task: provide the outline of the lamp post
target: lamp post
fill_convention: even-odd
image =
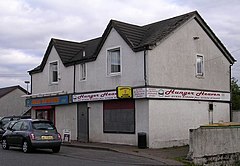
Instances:
[[[29,94],[28,85],[30,82],[31,81],[25,81],[23,82],[27,84],[27,96]]]

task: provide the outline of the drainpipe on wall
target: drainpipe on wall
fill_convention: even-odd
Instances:
[[[31,80],[31,84],[30,82],[31,89],[30,87],[31,90],[30,94],[32,94],[32,74],[30,74]]]
[[[231,81],[232,77],[231,70],[232,65],[229,66],[230,78],[230,104],[229,102],[230,108],[230,122],[232,122],[232,115],[233,117],[232,113],[233,115],[232,108],[232,86]]]
[[[147,48],[144,50],[144,86],[146,87],[148,83],[147,82],[147,70],[146,72],[147,69],[146,62]]]
[[[76,82],[76,64],[74,62],[74,70],[73,75],[74,73],[73,80],[73,93],[77,92],[76,91],[76,86],[75,88],[76,84],[75,86]]]

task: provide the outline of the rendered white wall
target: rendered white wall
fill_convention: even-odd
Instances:
[[[50,53],[45,66],[42,72],[41,73],[37,73],[32,75],[32,94],[48,92],[59,91],[63,90],[69,92],[67,93],[72,93],[73,91],[73,70],[73,66],[67,67],[64,66],[55,48],[53,47]],[[49,84],[49,63],[54,61],[58,61],[59,67],[59,73],[60,79],[58,83],[59,84]]]
[[[115,134],[108,133],[104,133],[103,130],[103,102],[93,102],[89,103],[90,108],[89,111],[89,141],[92,142],[97,142],[110,143],[121,144],[136,145],[135,134],[119,134],[115,133]]]
[[[144,99],[140,100],[135,100],[135,107],[136,127],[136,146],[138,143],[138,134],[139,132],[143,132],[146,133],[147,142],[147,146],[149,146],[149,121],[151,121],[151,119],[149,119],[149,104],[148,100]]]
[[[79,69],[80,65],[76,65],[76,91],[81,92],[101,90],[114,89],[118,86],[122,85],[133,86],[139,86],[144,85],[143,67],[144,67],[143,55],[143,51],[135,53],[131,49],[124,40],[120,36],[115,29],[112,29],[101,50],[96,60],[92,62],[87,63],[87,77],[86,81],[79,81]],[[115,76],[107,76],[107,49],[116,47],[120,47],[122,56],[122,70],[121,75]]]
[[[208,102],[200,101],[194,101],[172,100],[150,100],[149,103],[149,147],[152,148],[159,148],[166,147],[179,146],[188,144],[189,134],[189,128],[196,128],[204,124],[208,124],[209,122]],[[220,121],[229,122],[230,117],[229,110],[229,103],[215,103],[214,101],[213,116],[214,123]]]
[[[195,20],[191,20],[173,33],[167,38],[160,43],[152,50],[148,51],[147,59],[148,65],[148,70],[149,78],[148,76],[149,85],[163,86],[185,88],[202,89],[209,90],[230,91],[230,73],[229,68],[230,64],[225,57],[216,46],[205,32]],[[204,78],[197,78],[195,74],[196,70],[196,58],[197,54],[201,54],[204,56],[205,74]],[[192,38],[196,36],[200,38],[197,41]]]
[[[63,136],[63,130],[65,129],[69,129],[71,132],[71,140],[77,140],[77,108],[76,104],[72,104],[70,105],[64,105],[55,107],[55,116],[56,124],[55,124],[57,128],[59,133]]]
[[[20,97],[23,95],[27,95],[24,92],[18,89],[15,89],[15,90],[11,92],[0,98],[0,107],[1,105],[0,113],[0,117],[6,116],[17,115],[22,115],[27,109],[27,107],[25,107],[25,98]]]

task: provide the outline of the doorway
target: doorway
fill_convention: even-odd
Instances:
[[[78,117],[77,122],[77,140],[81,142],[88,142],[89,140],[89,118],[88,107],[87,103],[78,103],[77,108],[77,119]]]
[[[36,117],[34,118],[39,119],[43,119],[48,120],[54,123],[52,124],[55,124],[55,109],[37,109],[36,112]]]

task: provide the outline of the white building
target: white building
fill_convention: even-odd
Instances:
[[[145,132],[147,136],[147,147],[154,148],[176,146],[188,144],[188,130],[210,122],[230,121],[230,89],[231,67],[235,60],[196,11],[144,26],[139,26],[113,20],[110,21],[101,37],[82,42],[73,42],[56,39],[51,39],[41,64],[29,72],[32,79],[32,94],[27,97],[26,101],[28,106],[32,106],[32,118],[45,118],[54,121],[60,133],[65,129],[71,130],[71,140],[77,140],[81,141],[114,143],[134,145],[138,145],[138,132]],[[130,86],[133,90],[133,98],[127,99],[117,99],[115,89],[119,86]]]

